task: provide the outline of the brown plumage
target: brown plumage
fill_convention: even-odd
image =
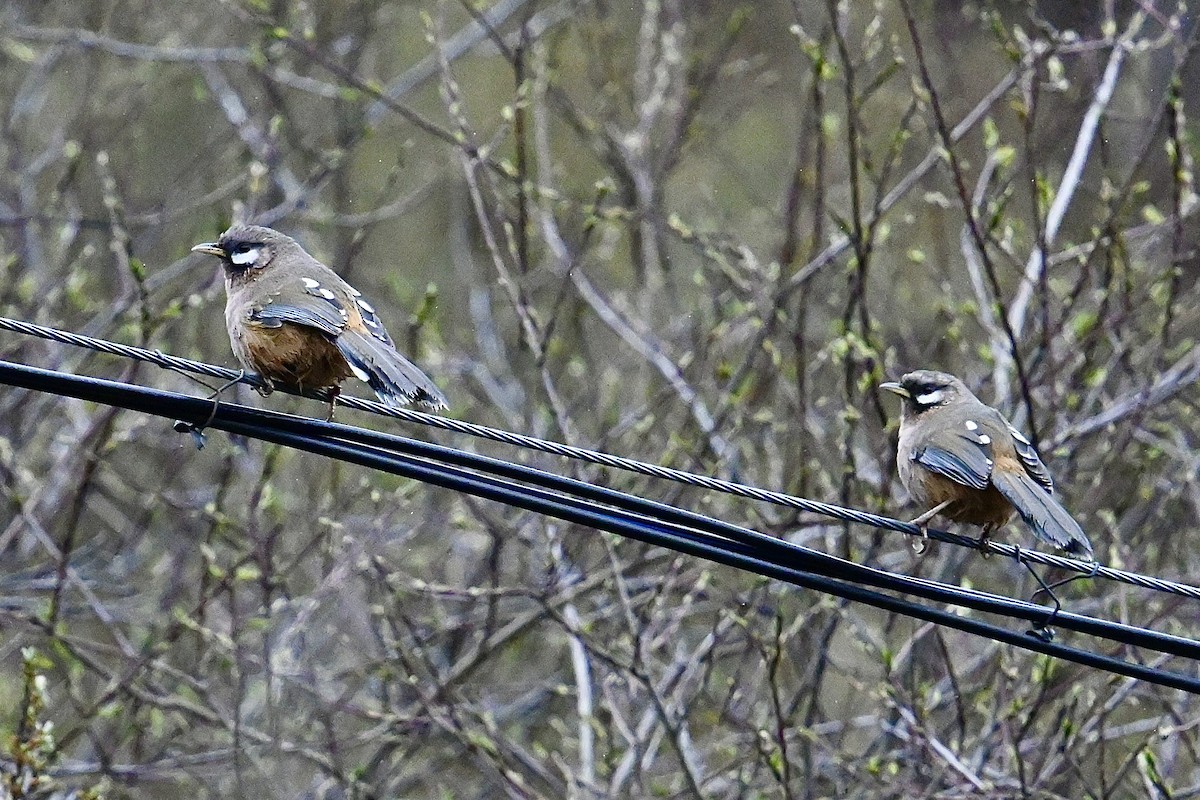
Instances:
[[[299,389],[329,389],[336,395],[342,381],[353,374],[368,384],[385,404],[398,407],[415,401],[437,409],[448,406],[444,395],[423,372],[399,353],[371,304],[339,276],[306,252],[295,240],[273,229],[257,226],[233,226],[215,242],[198,244],[191,250],[219,256],[223,264],[227,294],[226,321],[233,352],[244,367],[259,374],[267,384],[261,392],[268,395],[276,382]]]
[[[921,370],[905,374],[900,381],[880,384],[903,398],[898,449],[898,468],[901,481],[915,503],[929,510],[913,521],[923,524],[937,513],[950,520],[984,526],[984,538],[994,529],[1008,522],[1015,510],[1042,541],[1091,559],[1093,547],[1078,524],[1053,496],[1053,480],[1032,444],[995,409],[980,402],[960,379],[946,373]]]

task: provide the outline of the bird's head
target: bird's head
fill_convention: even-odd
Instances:
[[[929,370],[917,370],[906,374],[897,382],[887,382],[880,384],[880,388],[896,393],[903,399],[902,412],[903,416],[915,416],[936,408],[943,407],[963,398],[970,398],[974,396],[961,380],[948,373]]]
[[[197,244],[190,250],[220,257],[227,278],[231,280],[251,279],[258,274],[283,252],[298,245],[293,239],[271,228],[249,225],[235,225],[224,232],[217,241]]]

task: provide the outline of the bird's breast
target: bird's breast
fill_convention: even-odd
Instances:
[[[235,352],[244,365],[273,382],[285,384],[301,390],[335,387],[352,374],[345,359],[334,343],[322,333],[310,328],[285,322],[276,327],[265,327],[251,322],[242,326],[240,340],[234,344]]]

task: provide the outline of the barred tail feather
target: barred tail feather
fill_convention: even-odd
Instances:
[[[449,407],[446,398],[434,383],[418,368],[385,343],[371,336],[350,330],[344,330],[334,341],[356,376],[368,384],[384,404],[394,407],[400,407],[416,401],[435,409]]]
[[[1045,489],[1026,474],[1007,471],[993,471],[992,481],[998,490],[1016,509],[1038,538],[1070,553],[1092,559],[1093,552],[1090,542],[1078,524],[1064,508]]]

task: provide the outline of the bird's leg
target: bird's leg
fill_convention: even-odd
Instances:
[[[925,528],[928,521],[951,505],[955,501],[951,500],[947,500],[942,502],[915,518],[909,521],[911,524],[920,526]]]
[[[340,394],[340,386],[336,385],[327,390],[329,398],[329,409],[325,422],[333,422],[337,399]]]
[[[909,524],[920,526],[921,534],[921,538],[913,543],[914,550],[919,554],[924,553],[928,546],[928,521],[951,505],[953,500],[947,500],[942,502],[915,518],[909,521]]]
[[[989,558],[991,554],[990,545],[990,536],[996,525],[992,523],[985,524],[978,540],[978,546],[982,556],[985,558]]]

